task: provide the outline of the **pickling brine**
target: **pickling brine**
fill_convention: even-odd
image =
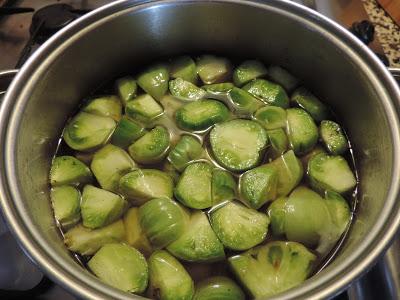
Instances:
[[[203,54],[195,59],[188,56],[174,58],[167,62],[154,64],[137,73],[116,80],[113,91],[101,96],[93,96],[81,105],[78,112],[68,120],[62,135],[61,145],[53,161],[49,177],[54,214],[62,232],[66,246],[92,273],[105,283],[124,291],[158,299],[240,299],[269,297],[299,285],[332,260],[349,228],[355,206],[357,180],[349,141],[341,125],[335,121],[333,112],[318,98],[303,86],[297,78],[280,66],[265,66],[262,61],[248,60],[236,65],[226,58]]]

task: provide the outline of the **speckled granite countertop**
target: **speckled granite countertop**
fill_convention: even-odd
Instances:
[[[378,38],[386,55],[389,60],[392,67],[400,67],[400,28],[383,9],[375,0],[362,0],[365,8],[369,16],[371,21],[375,26],[375,38]]]

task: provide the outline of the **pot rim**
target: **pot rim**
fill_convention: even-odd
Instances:
[[[45,273],[58,283],[85,299],[102,299],[106,296],[121,299],[138,299],[142,297],[121,292],[102,283],[88,272],[83,272],[79,265],[72,269],[66,259],[58,257],[45,247],[47,243],[35,227],[24,208],[21,194],[19,190],[15,167],[15,150],[16,139],[14,133],[18,130],[19,120],[30,91],[34,88],[37,79],[33,75],[48,67],[52,60],[80,35],[121,14],[151,7],[169,5],[178,3],[187,5],[191,3],[208,2],[235,4],[255,7],[260,9],[277,10],[303,20],[322,31],[332,43],[339,44],[349,52],[355,62],[368,74],[371,81],[380,92],[387,95],[381,99],[386,114],[391,125],[391,135],[394,149],[400,149],[400,133],[398,117],[400,110],[400,91],[394,79],[383,65],[369,49],[344,28],[326,17],[308,8],[286,0],[271,0],[267,1],[255,0],[159,0],[150,2],[150,0],[120,0],[101,7],[76,20],[53,36],[29,58],[11,85],[0,109],[0,167],[2,171],[0,181],[0,202],[3,213],[11,230],[28,256],[39,265]],[[279,295],[279,299],[307,298],[314,299],[326,298],[342,290],[374,263],[379,256],[389,245],[400,224],[400,203],[396,203],[399,192],[400,174],[400,151],[393,151],[393,176],[390,189],[379,220],[374,225],[369,235],[352,255],[343,260],[342,264],[336,268],[328,271],[325,269],[316,276],[309,279],[306,283]],[[13,107],[17,100],[19,105]]]

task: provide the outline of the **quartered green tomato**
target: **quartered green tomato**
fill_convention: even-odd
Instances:
[[[275,241],[262,246],[253,248],[244,253],[229,258],[228,261],[233,272],[238,279],[254,298],[263,298],[270,297],[298,285],[308,278],[311,272],[313,263],[317,257],[301,244],[294,242],[287,242]]]
[[[162,250],[156,250],[150,257],[148,261],[149,267],[150,282],[148,292],[149,296],[153,299],[168,300],[173,300],[177,299],[184,300],[191,300],[194,293],[194,284],[192,279],[180,262],[167,252]]]
[[[245,300],[245,294],[237,284],[231,279],[227,277],[219,276],[215,276],[206,279],[200,282],[196,287],[196,291],[193,300]]]
[[[222,243],[227,247],[233,250],[246,250],[260,243],[265,239],[267,233],[269,222],[268,215],[246,207],[236,202],[229,202],[220,207],[216,208],[215,210],[211,211],[210,216],[211,224],[214,231]]]
[[[188,217],[185,211],[173,200],[166,198],[157,198],[149,201],[139,208],[139,216],[140,224],[144,232],[151,243],[156,248],[163,248],[180,237],[183,233],[187,225]]]

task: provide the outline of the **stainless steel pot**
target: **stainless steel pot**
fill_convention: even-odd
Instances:
[[[76,263],[64,246],[53,219],[49,200],[48,171],[62,129],[68,117],[82,99],[102,82],[127,71],[136,72],[139,67],[160,57],[186,53],[212,52],[242,58],[259,58],[266,62],[279,64],[289,69],[338,113],[353,143],[360,180],[359,204],[351,231],[336,259],[322,271],[298,287],[279,295],[280,299],[311,299],[324,298],[339,292],[369,268],[389,244],[400,222],[400,204],[397,200],[400,180],[400,142],[399,113],[400,91],[391,75],[369,50],[344,29],[317,13],[287,1],[191,0],[167,0],[163,1],[118,1],[92,12],[64,29],[51,39],[29,59],[15,79],[6,96],[0,111],[0,134],[1,206],[9,225],[28,255],[53,279],[81,297],[89,299],[134,299],[139,297],[122,293],[103,284]]]

